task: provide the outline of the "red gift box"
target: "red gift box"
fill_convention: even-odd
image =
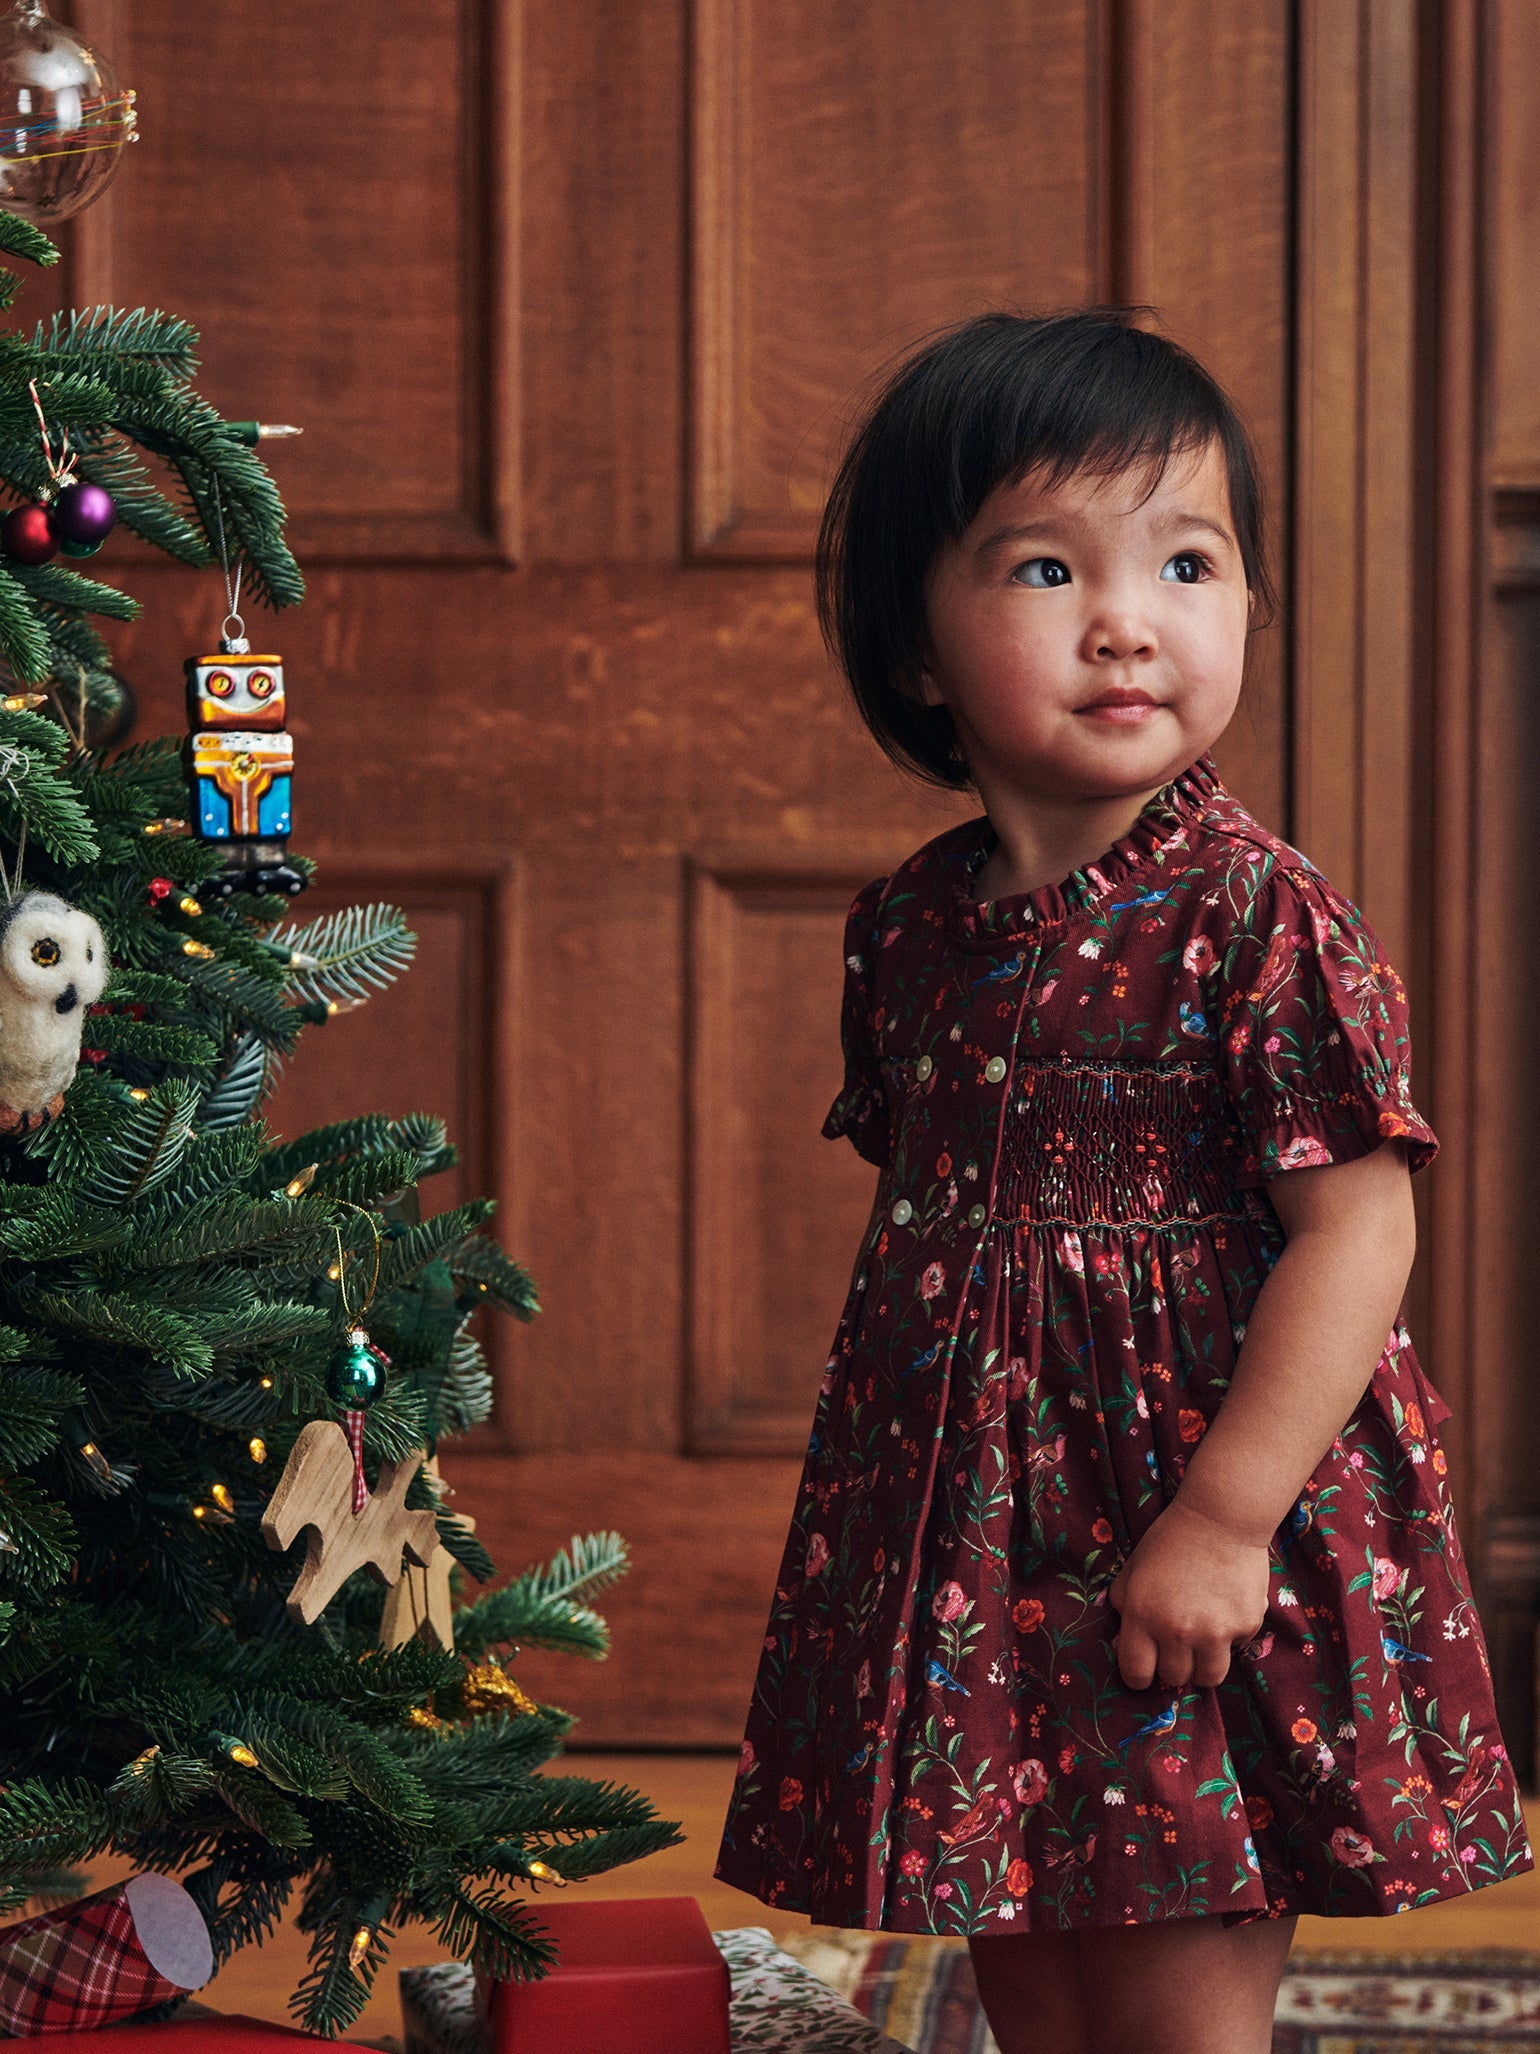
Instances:
[[[693,1897],[540,1903],[534,1913],[559,1947],[559,1962],[541,1981],[494,1984],[487,2008],[491,2028],[489,2054],[675,2054],[730,2054],[730,1972]]]

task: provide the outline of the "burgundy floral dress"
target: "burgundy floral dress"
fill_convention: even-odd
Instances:
[[[1350,1160],[1396,1137],[1419,1169],[1438,1145],[1409,1098],[1405,994],[1359,911],[1227,794],[1207,755],[1149,801],[1127,838],[1060,885],[980,905],[972,884],[994,841],[983,818],[943,834],[856,898],[846,931],[845,1084],[826,1122],[882,1170],[877,1203],[830,1359],[763,1650],[717,1875],[769,1902],[832,1924],[951,1934],[1057,1929],[1197,1916],[1378,1915],[1462,1895],[1534,1867],[1434,1429],[1447,1414],[1398,1322],[1366,1391],[1273,1539],[1267,1617],[1217,1687],[1129,1689],[1120,1678],[1108,1584],[1166,1503],[1224,1397],[1251,1306],[1285,1241],[1265,1181],[1294,1167]]]

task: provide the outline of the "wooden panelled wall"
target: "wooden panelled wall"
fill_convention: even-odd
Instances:
[[[165,0],[76,0],[139,93],[144,138],[111,197],[74,231],[65,291],[179,308],[202,323],[207,389],[229,412],[302,422],[306,438],[276,455],[312,597],[273,631],[292,668],[299,842],[325,860],[319,904],[382,896],[406,905],[422,938],[420,967],[394,995],[315,1034],[283,1088],[284,1126],[366,1107],[443,1109],[465,1148],[451,1191],[497,1193],[505,1239],[535,1270],[547,1309],[532,1329],[495,1334],[497,1421],[446,1468],[505,1567],[595,1524],[627,1533],[637,1567],[608,1601],[616,1652],[603,1669],[527,1664],[531,1681],[579,1710],[589,1743],[735,1743],[821,1364],[871,1195],[871,1170],[816,1133],[838,1079],[839,918],[853,889],[959,813],[890,772],[845,709],[815,633],[807,560],[831,460],[862,382],[928,329],[977,309],[1137,298],[1204,356],[1243,402],[1263,451],[1291,619],[1259,637],[1242,711],[1218,753],[1232,785],[1365,902],[1414,987],[1424,1097],[1448,1143],[1430,1188],[1414,1310],[1430,1372],[1456,1408],[1448,1432],[1467,1549],[1480,1578],[1500,1556],[1505,1713],[1527,1745],[1537,1401],[1528,1395],[1523,1261],[1534,1099],[1521,1024],[1535,929],[1523,888],[1540,462],[1522,195],[1538,190],[1523,81],[1535,73],[1530,0],[997,0],[622,0],[212,5],[197,20]],[[149,731],[179,726],[180,660],[218,631],[216,580],[135,564],[147,616],[122,642]],[[1486,343],[1475,283],[1490,276],[1498,347],[1491,395],[1472,381]],[[1492,506],[1500,623],[1480,663]]]

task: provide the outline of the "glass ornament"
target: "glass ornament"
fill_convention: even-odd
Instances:
[[[69,554],[82,547],[93,550],[100,546],[116,523],[116,507],[110,495],[102,486],[89,482],[68,484],[57,494],[52,510],[56,529]]]
[[[353,1328],[345,1344],[332,1356],[326,1379],[328,1394],[342,1409],[360,1412],[368,1408],[384,1391],[386,1364],[379,1351],[373,1347],[362,1329]]]
[[[79,212],[94,201],[113,179],[125,144],[136,139],[135,94],[118,88],[111,66],[74,31],[50,18],[41,0],[18,0],[0,20],[0,207],[47,229]]]

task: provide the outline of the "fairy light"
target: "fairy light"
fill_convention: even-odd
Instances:
[[[535,1881],[552,1883],[559,1887],[566,1887],[567,1879],[553,1868],[539,1860],[528,1860],[525,1865],[527,1875]]]
[[[233,1511],[228,1510],[221,1504],[209,1504],[197,1503],[190,1508],[191,1517],[200,1524],[214,1526],[227,1526],[234,1523]],[[223,1486],[216,1486],[216,1490],[223,1489]]]
[[[40,693],[17,693],[6,696],[0,703],[0,708],[9,713],[31,711],[47,703],[47,695]]]
[[[216,952],[208,945],[191,937],[183,939],[182,947],[183,953],[189,957],[198,960],[211,960]]]
[[[353,1935],[349,1950],[348,1961],[349,1970],[356,1973],[368,1956],[374,1941],[374,1935],[370,1926],[360,1926]]]
[[[187,836],[190,832],[190,823],[184,819],[167,817],[146,822],[141,832],[146,838]]]
[[[258,1757],[248,1745],[238,1740],[232,1740],[226,1746],[225,1750],[229,1759],[237,1765],[249,1769],[257,1769],[260,1765]]]
[[[236,1510],[233,1497],[227,1485],[222,1482],[217,1482],[211,1487],[210,1496],[218,1508],[233,1518]]]
[[[128,1094],[131,1099],[141,1103],[147,1101],[151,1095],[146,1087],[130,1087]]]
[[[188,917],[201,917],[204,909],[198,900],[190,895],[185,895],[178,900],[179,910]]]
[[[326,1275],[329,1281],[337,1282],[341,1279],[342,1273],[341,1265],[334,1261],[327,1266]]]
[[[136,1778],[141,1778],[148,1773],[151,1765],[161,1753],[161,1746],[157,1743],[150,1746],[137,1756],[128,1766],[128,1772]]]
[[[112,1481],[112,1467],[93,1440],[81,1445],[79,1452],[95,1474],[104,1481]]]
[[[265,1391],[271,1391],[274,1387],[274,1381],[272,1377],[268,1375],[264,1375],[259,1380],[259,1388]]]
[[[291,1199],[297,1199],[307,1193],[313,1184],[318,1173],[319,1165],[313,1162],[296,1174],[285,1187],[285,1196]]]
[[[7,1530],[0,1528],[0,1552],[12,1554],[19,1554],[21,1550],[12,1536]]]
[[[258,1465],[265,1463],[267,1456],[267,1449],[265,1441],[259,1436],[253,1436],[248,1443],[248,1450],[251,1460]]]

